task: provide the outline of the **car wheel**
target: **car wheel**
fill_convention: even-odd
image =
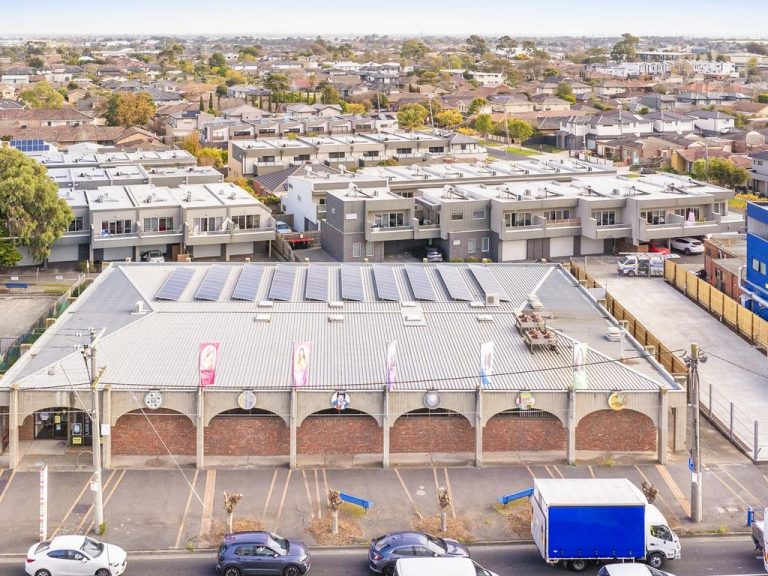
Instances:
[[[42,570],[38,570],[35,574],[35,576],[51,576],[51,572],[45,569],[40,569]]]
[[[300,571],[298,567],[293,565],[289,565],[291,566],[286,567],[283,572],[283,576],[298,576],[300,575]]]
[[[223,573],[223,576],[240,576],[240,571],[237,567],[230,566],[225,569]]]
[[[647,564],[655,569],[660,569],[664,562],[663,556],[659,553],[651,553],[647,558]]]
[[[627,274],[628,276],[633,277],[635,276],[635,271],[631,270],[627,272]]]
[[[385,566],[382,571],[382,575],[385,576],[394,576],[395,570],[395,568],[393,564],[392,564]]]
[[[586,569],[587,564],[586,560],[582,559],[575,559],[570,562],[570,569],[575,572],[581,572]]]
[[[691,249],[689,248],[685,248],[684,250],[684,254],[688,256],[692,255],[691,254]]]
[[[109,570],[105,568],[103,568],[96,571],[95,576],[111,576],[111,574]]]

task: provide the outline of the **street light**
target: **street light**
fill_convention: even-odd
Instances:
[[[700,386],[698,374],[698,362],[705,363],[708,359],[707,355],[699,349],[697,343],[692,343],[690,354],[684,353],[683,360],[689,368],[688,387],[689,405],[691,405],[692,419],[692,445],[690,451],[689,467],[691,471],[691,520],[698,523],[703,520],[703,482],[700,435]]]

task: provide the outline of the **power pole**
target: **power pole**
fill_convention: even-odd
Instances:
[[[97,365],[96,345],[98,338],[95,329],[90,329],[90,344],[84,347],[83,355],[90,364],[90,381],[92,396],[92,403],[93,409],[91,413],[92,449],[94,474],[91,488],[94,492],[95,529],[98,534],[104,522],[104,515],[102,481],[101,439],[100,428],[100,413],[98,387],[99,375]]]
[[[703,507],[702,503],[703,487],[700,434],[700,390],[698,374],[699,351],[697,343],[691,343],[689,378],[689,385],[693,423],[692,430],[692,444],[690,453],[691,463],[691,518],[693,522],[700,523],[703,519]]]

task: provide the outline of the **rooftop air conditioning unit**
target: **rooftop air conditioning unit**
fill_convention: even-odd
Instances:
[[[485,295],[485,306],[499,306],[500,304],[500,300],[498,294],[490,293],[489,293]]]

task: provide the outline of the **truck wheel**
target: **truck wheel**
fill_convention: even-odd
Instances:
[[[635,271],[631,270],[627,272],[627,274],[628,276],[633,277],[635,276]]]
[[[572,571],[577,572],[581,572],[586,569],[587,564],[586,560],[582,559],[575,559],[570,562],[570,567]]]
[[[652,567],[656,569],[660,569],[664,562],[664,557],[659,553],[651,553],[647,558],[647,564]]]

